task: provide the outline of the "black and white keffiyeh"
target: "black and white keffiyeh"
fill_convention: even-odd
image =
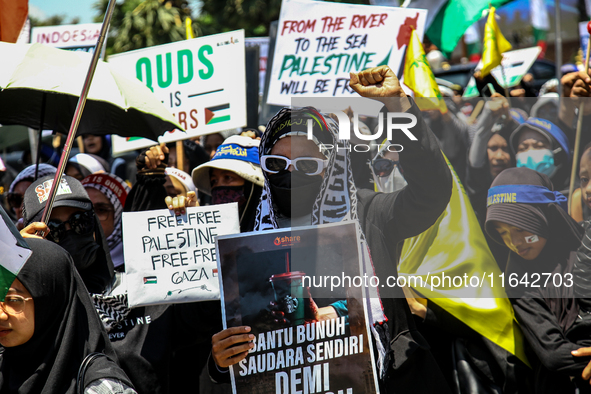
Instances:
[[[312,212],[312,225],[335,223],[343,221],[358,221],[357,200],[357,189],[354,182],[349,153],[350,149],[350,144],[348,140],[342,140],[338,138],[338,125],[333,119],[320,113],[310,106],[302,109],[283,108],[269,121],[259,147],[260,156],[267,155],[278,140],[275,131],[286,122],[291,121],[289,124],[303,123],[292,121],[296,117],[304,117],[314,120],[314,140],[322,150],[321,141],[330,141],[332,149],[323,150],[329,162],[326,168],[320,191],[315,200]],[[389,345],[388,330],[383,328],[387,319],[384,313],[380,298],[378,288],[369,286],[365,294],[372,331],[379,354],[378,364],[380,375],[384,377],[388,362],[386,349]],[[265,183],[257,211],[254,231],[260,231],[279,228],[271,191],[269,184],[268,174],[264,171]],[[360,225],[359,230],[361,242],[360,247],[363,252],[364,274],[371,276],[375,274],[368,245]],[[305,131],[294,132],[293,128],[289,135],[307,135]]]
[[[8,191],[10,193],[14,192],[14,189],[17,184],[22,181],[28,181],[32,182],[36,180],[35,177],[36,165],[34,164],[27,167],[20,172],[11,184]],[[54,175],[57,171],[55,167],[51,165],[43,163],[39,164],[37,180],[49,175]]]
[[[126,292],[125,294],[109,295],[95,294],[91,294],[95,308],[107,332],[108,333],[120,323],[125,320],[130,311],[128,304],[128,296]]]
[[[354,183],[348,152],[350,148],[349,140],[338,140],[338,127],[332,118],[323,115],[312,108],[308,107],[299,111],[302,116],[313,117],[315,121],[319,120],[318,124],[323,126],[320,132],[324,132],[322,140],[326,140],[328,136],[332,142],[333,149],[325,151],[329,161],[319,194],[316,198],[312,214],[312,224],[336,223],[345,220],[357,220],[357,190]],[[268,176],[265,172],[265,183],[262,195],[257,210],[257,217],[255,225],[255,231],[278,228],[269,185]],[[267,130],[263,136],[258,150],[261,156],[267,153],[272,147],[270,139],[268,130],[274,130],[277,124],[290,118],[292,111],[288,108],[284,108],[270,120],[267,126]]]

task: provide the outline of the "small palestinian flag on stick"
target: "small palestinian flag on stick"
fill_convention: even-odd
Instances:
[[[4,300],[5,296],[21,268],[30,257],[32,252],[26,242],[22,237],[3,208],[0,205],[0,256],[2,256],[0,264],[0,299]]]

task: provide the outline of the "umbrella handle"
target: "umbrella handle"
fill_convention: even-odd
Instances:
[[[95,49],[89,68],[75,112],[57,169],[57,170],[49,195],[46,205],[43,212],[41,221],[47,223],[50,216],[57,192],[57,188],[61,180],[79,124],[94,74],[105,39],[107,35],[111,19],[116,2],[115,0],[109,0],[109,2]]]

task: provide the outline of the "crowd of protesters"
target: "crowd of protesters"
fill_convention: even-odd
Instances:
[[[342,201],[343,220],[359,220],[363,243],[361,247],[377,276],[396,276],[400,244],[430,228],[446,208],[452,193],[452,176],[446,158],[465,189],[498,267],[507,274],[541,272],[571,274],[573,285],[507,291],[524,337],[528,364],[490,342],[432,303],[419,303],[400,287],[398,296],[368,300],[380,390],[384,392],[591,393],[591,132],[591,102],[585,100],[580,154],[574,158],[576,119],[581,97],[591,97],[591,77],[584,71],[566,70],[560,82],[552,79],[537,92],[525,78],[516,88],[502,89],[492,76],[475,75],[480,92],[490,83],[498,88],[491,98],[462,98],[462,87],[450,84],[440,87],[448,110],[421,111],[413,99],[405,94],[393,72],[386,65],[352,74],[350,86],[359,95],[380,100],[388,112],[407,112],[418,117],[412,132],[417,141],[404,140],[401,152],[388,149],[403,140],[378,142],[368,152],[345,148],[341,155],[325,146],[349,148],[356,142],[339,140],[337,122],[311,107],[282,109],[269,121],[263,133],[255,129],[226,131],[183,141],[181,145],[157,145],[138,153],[134,164],[111,156],[108,136],[83,135],[84,151],[69,158],[62,184],[69,192],[58,193],[47,226],[39,222],[56,168],[46,163],[14,171],[3,198],[4,208],[30,243],[33,255],[11,287],[0,311],[0,344],[4,350],[0,373],[0,392],[74,392],[82,354],[103,353],[84,381],[84,393],[146,393],[199,392],[199,374],[203,368],[215,383],[230,382],[228,367],[244,359],[253,345],[249,326],[222,328],[220,302],[213,301],[128,308],[122,213],[170,208],[171,215],[184,213],[185,207],[238,202],[241,233],[334,222],[335,201]],[[345,302],[313,309],[312,321],[330,319],[348,314]],[[469,369],[455,364],[449,339],[461,340],[468,359]],[[324,122],[314,122],[312,140],[292,119],[321,117]],[[366,117],[359,128],[362,133],[372,134],[378,119]],[[571,180],[576,186],[568,209],[565,202]],[[572,161],[580,163],[576,179],[569,178]],[[177,147],[184,149],[182,169],[177,163]],[[496,198],[510,192],[514,199]]]

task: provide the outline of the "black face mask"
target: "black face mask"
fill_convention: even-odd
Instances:
[[[314,202],[320,190],[323,178],[319,175],[309,176],[299,171],[290,172],[286,170],[282,170],[276,174],[270,174],[268,177],[273,200],[279,209],[280,213],[288,217],[296,217],[303,216],[312,212]],[[297,197],[292,200],[292,195]]]
[[[101,247],[97,243],[95,240],[92,232],[82,235],[78,234],[73,230],[68,230],[62,240],[60,240],[59,245],[67,251],[72,257],[76,267],[79,271],[90,267],[96,260]]]
[[[244,186],[219,186],[211,189],[212,201],[213,206],[214,205],[235,202],[239,203],[238,204],[240,214],[243,212],[246,201]]]

